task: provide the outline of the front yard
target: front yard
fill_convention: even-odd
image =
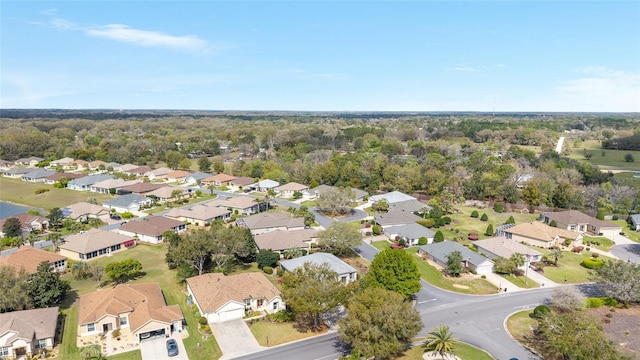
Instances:
[[[572,284],[579,283],[583,283],[591,281],[590,270],[580,265],[581,262],[586,258],[591,257],[592,252],[584,251],[580,254],[575,253],[568,251],[563,251],[563,257],[558,260],[558,267],[550,265],[543,268],[544,276],[555,282],[560,284],[567,283]],[[549,250],[539,249],[543,254],[548,256]],[[604,260],[613,260],[605,256],[598,257]],[[554,260],[552,257],[549,257],[550,262]]]
[[[256,321],[249,326],[251,331],[260,345],[269,347],[286,343],[326,333],[326,330],[317,332],[309,330],[303,332],[297,329],[294,323],[276,323],[264,320],[262,321]]]

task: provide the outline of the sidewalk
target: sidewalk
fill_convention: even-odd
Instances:
[[[505,279],[501,276],[495,273],[484,274],[487,280],[496,286],[496,290],[501,288],[503,293],[505,288],[507,289],[507,293],[514,292],[522,291],[527,290],[519,287]]]

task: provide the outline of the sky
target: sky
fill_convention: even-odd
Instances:
[[[0,1],[0,108],[137,109],[344,111],[483,111],[640,112],[640,1],[316,1]]]

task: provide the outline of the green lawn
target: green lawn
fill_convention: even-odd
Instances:
[[[176,205],[170,204],[169,207],[182,207],[187,205],[192,204],[203,202],[215,199],[217,196],[216,194],[210,195],[212,194],[207,194],[203,193],[200,197],[193,197],[188,199],[188,203],[184,204],[180,204]],[[153,214],[167,210],[168,204],[164,203],[154,207],[154,208],[143,210],[145,213]]]
[[[614,245],[615,245],[615,242],[604,237],[600,237],[584,236],[583,239],[585,246],[595,247],[596,248],[603,251],[609,251],[610,248]],[[586,242],[590,242],[589,246]]]
[[[634,177],[635,173],[636,172],[628,171],[625,172],[619,172],[613,175],[615,180],[618,184],[623,185],[634,187],[640,191],[640,178]],[[636,156],[636,165],[640,160]],[[636,167],[636,171],[640,168],[640,167]]]
[[[370,244],[374,246],[374,247],[381,251],[385,250],[390,248],[390,242],[385,240],[381,240],[379,241],[375,241]]]
[[[629,226],[626,221],[622,220],[612,220],[612,222],[616,223],[622,227],[622,231],[625,235],[625,236],[631,240],[636,242],[640,242],[640,233],[639,231],[635,231],[630,229]]]
[[[295,328],[294,323],[274,323],[267,321],[258,321],[249,326],[251,331],[260,345],[263,346],[273,346],[298,340],[313,336],[322,334],[324,332],[316,332],[310,331],[302,332]]]
[[[495,360],[492,356],[483,350],[474,346],[461,342],[454,346],[454,354],[462,360]],[[421,346],[416,346],[405,352],[405,354],[401,357],[397,360],[421,360],[424,353],[424,348]]]
[[[527,289],[534,288],[538,288],[540,285],[536,282],[529,278],[526,279],[526,284],[525,281],[525,277],[523,276],[503,275],[499,275],[502,277],[507,281],[508,281],[521,288],[525,288]]]
[[[197,320],[199,315],[194,313],[193,309],[186,305],[186,294],[184,290],[184,286],[177,283],[175,270],[169,270],[164,259],[166,251],[163,245],[155,246],[143,244],[131,249],[116,253],[109,257],[100,258],[90,262],[91,264],[98,263],[104,265],[111,262],[118,261],[128,258],[134,258],[140,261],[145,275],[130,282],[135,283],[158,282],[163,292],[168,305],[179,304],[187,324],[186,328],[190,336],[183,340],[190,360],[208,360],[220,357],[221,353],[214,337],[209,335],[206,339],[197,332]],[[63,306],[68,315],[60,353],[63,359],[74,359],[79,352],[76,345],[78,307],[77,301],[70,305]],[[74,291],[79,295],[93,291],[97,289],[97,283],[93,280],[83,280],[79,281],[73,280],[72,275],[68,273],[63,276],[64,280],[69,280]],[[110,282],[102,286],[113,286]],[[200,347],[196,346],[199,342]]]
[[[531,310],[525,310],[516,313],[509,317],[507,321],[507,329],[512,336],[518,341],[522,343],[526,342],[525,337],[530,334],[531,328],[537,324],[537,321],[530,316],[534,312]]]
[[[106,359],[111,360],[142,360],[141,351],[139,350],[133,350],[135,351],[126,352],[121,354],[110,356]]]
[[[317,201],[313,200],[308,200],[304,201],[300,204],[309,207],[315,207],[317,205]]]
[[[563,251],[563,257],[558,261],[559,267],[550,266],[544,267],[544,276],[558,283],[568,283],[572,284],[577,283],[583,283],[591,281],[590,274],[591,270],[587,269],[580,265],[583,259],[591,256],[591,252],[584,251],[580,254],[567,251]],[[549,250],[539,249],[545,255],[549,254]],[[611,260],[611,258],[600,256],[604,260]],[[553,261],[555,259],[551,258],[549,260]]]
[[[41,183],[31,183],[22,181],[19,179],[13,179],[0,177],[0,201],[6,201],[39,209],[49,210],[54,207],[63,208],[71,204],[78,202],[85,201],[90,197],[94,197],[99,204],[112,198],[111,195],[77,191],[66,189],[57,189],[52,186]],[[36,195],[34,191],[38,189],[48,189],[49,191]]]
[[[513,216],[517,224],[535,220],[539,217],[534,214],[523,214],[516,212],[497,213],[490,208],[486,209],[479,209],[472,207],[457,206],[456,209],[461,212],[449,215],[452,220],[452,224],[444,226],[439,229],[432,229],[433,231],[442,230],[446,240],[451,240],[460,237],[465,240],[469,232],[474,231],[478,233],[480,239],[485,239],[489,237],[484,234],[489,224],[493,225],[494,231],[497,226],[505,223],[510,216]],[[469,215],[475,210],[479,213],[479,218],[473,218]],[[484,212],[488,217],[488,221],[481,221],[480,218]],[[457,228],[458,233],[454,233]]]
[[[599,140],[586,140],[577,148],[571,148],[572,152],[569,157],[576,160],[582,160],[599,166],[605,169],[611,169],[630,170],[634,171],[638,169],[637,161],[640,161],[640,151],[616,150],[606,150],[602,149]],[[636,161],[637,162],[625,162],[624,158],[626,154],[632,154]],[[588,160],[585,156],[585,152],[591,153],[592,157]]]

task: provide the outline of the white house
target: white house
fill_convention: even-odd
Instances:
[[[0,313],[0,358],[5,359],[24,359],[35,355],[41,350],[47,349],[51,350],[54,346],[54,343],[59,307],[44,308]]]

